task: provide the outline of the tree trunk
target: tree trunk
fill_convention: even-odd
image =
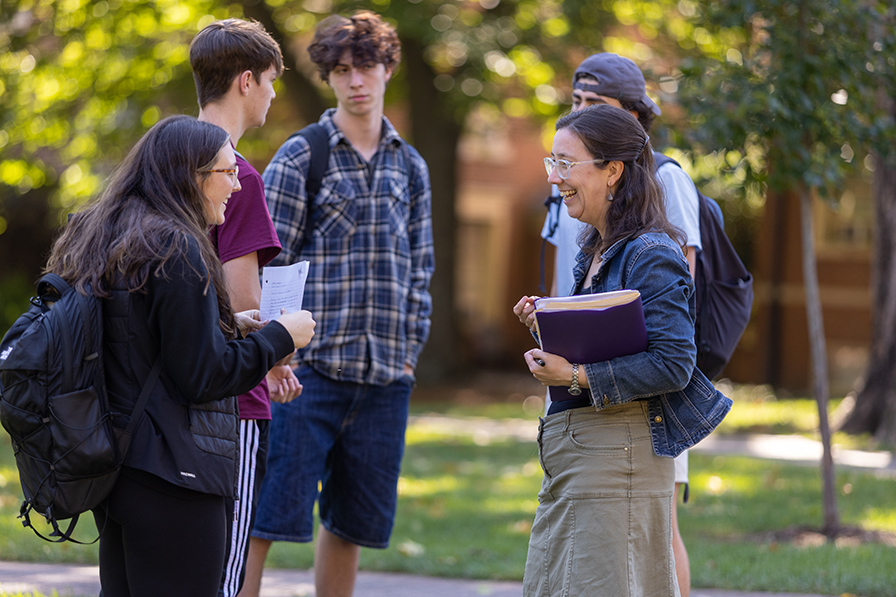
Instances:
[[[840,428],[851,433],[870,433],[882,441],[896,442],[896,277],[893,273],[896,262],[896,160],[875,155],[875,165],[873,191],[875,210],[872,261],[872,337],[869,364],[863,383],[857,394],[854,406]]]
[[[802,186],[800,190],[802,246],[802,260],[807,317],[812,364],[813,386],[819,413],[819,425],[823,450],[821,466],[823,486],[823,498],[824,518],[822,532],[830,539],[835,537],[839,529],[839,517],[837,508],[833,460],[831,446],[831,434],[827,411],[829,395],[828,376],[823,320],[819,289],[814,243],[812,198],[808,187]]]
[[[782,300],[783,288],[785,284],[785,260],[780,257],[785,254],[787,234],[786,229],[788,222],[786,205],[793,199],[792,191],[783,191],[769,190],[766,197],[764,222],[772,221],[773,231],[764,237],[764,242],[768,243],[768,249],[765,253],[767,266],[763,269],[769,272],[767,313],[764,331],[767,348],[764,361],[764,381],[774,387],[780,383],[781,351],[780,333],[782,322],[783,305]],[[774,164],[776,160],[770,159],[770,164]]]
[[[896,157],[874,154],[875,166],[873,177],[873,197],[875,212],[872,257],[872,338],[868,369],[858,391],[851,411],[846,414],[840,429],[852,433],[870,433],[882,441],[890,443],[896,442],[896,277],[892,274],[896,265]],[[881,100],[891,114],[896,116],[896,97],[887,96],[887,90],[881,89]]]
[[[414,39],[402,39],[404,66],[407,70],[408,92],[411,126],[413,133],[412,143],[428,164],[431,180],[433,229],[436,257],[436,269],[430,288],[433,300],[433,312],[430,338],[419,362],[417,372],[418,379],[431,382],[448,379],[459,371],[463,362],[455,300],[455,276],[457,219],[455,210],[456,194],[457,148],[462,128],[460,124],[439,99],[437,90],[433,84],[434,74],[424,59],[424,47]]]

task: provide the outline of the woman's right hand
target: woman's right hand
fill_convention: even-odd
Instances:
[[[310,341],[314,334],[314,329],[316,324],[310,312],[305,310],[282,314],[277,320],[285,327],[292,337],[295,348],[301,348],[307,345]]]
[[[531,330],[532,330],[535,324],[535,318],[534,314],[535,310],[535,300],[540,297],[528,296],[523,296],[513,308],[514,314],[518,316],[519,320]]]

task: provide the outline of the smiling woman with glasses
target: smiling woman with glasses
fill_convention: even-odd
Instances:
[[[99,576],[103,595],[158,595],[169,597],[216,597],[225,563],[227,500],[234,498],[236,462],[239,457],[237,395],[256,387],[275,363],[309,342],[315,325],[308,310],[285,314],[263,326],[256,312],[233,313],[221,264],[208,233],[210,225],[223,220],[224,206],[239,184],[210,172],[236,176],[235,157],[226,130],[188,116],[173,116],[154,125],[124,159],[102,193],[72,218],[53,246],[46,270],[57,273],[82,294],[90,293],[102,299],[105,380],[110,411],[118,413],[111,425],[121,428],[134,414],[137,422],[117,481],[106,501],[92,511],[99,537]],[[151,389],[142,415],[133,412],[145,380]]]
[[[574,294],[584,295],[630,289],[640,292],[648,347],[641,352],[600,362],[572,363],[562,356],[534,348],[523,355],[531,374],[546,386],[553,386],[551,406],[541,422],[538,438],[539,457],[545,473],[529,544],[523,587],[523,597],[549,597],[557,594],[680,597],[672,552],[673,457],[708,435],[722,420],[732,405],[695,366],[694,320],[695,302],[693,282],[682,249],[684,235],[667,220],[662,192],[654,175],[655,165],[647,135],[637,120],[626,111],[604,103],[576,111],[557,121],[551,156],[544,161],[549,183],[556,185],[570,216],[585,224],[574,271]],[[616,342],[605,330],[579,328],[569,343],[583,346]],[[537,336],[533,296],[525,296],[513,307],[514,314]],[[585,163],[595,167],[572,168]]]
[[[227,203],[233,192],[241,191],[241,185],[238,178],[238,169],[233,148],[228,140],[210,164],[206,167],[197,170],[199,177],[199,183],[206,200],[209,225],[222,225],[226,219],[225,212]],[[215,173],[227,173],[227,178],[211,176]]]

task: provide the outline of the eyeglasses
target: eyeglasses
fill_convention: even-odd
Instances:
[[[233,182],[236,183],[238,179],[239,169],[237,168],[230,169],[218,169],[200,170],[199,173],[210,173],[219,172],[228,174]]]
[[[565,181],[570,174],[571,169],[574,165],[589,163],[596,163],[605,164],[608,160],[597,159],[585,161],[577,161],[573,162],[562,159],[557,159],[550,157],[544,157],[544,166],[549,177],[556,167],[558,176]]]

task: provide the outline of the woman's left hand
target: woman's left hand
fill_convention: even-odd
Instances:
[[[256,309],[244,311],[235,313],[234,314],[235,319],[240,335],[244,337],[250,332],[260,329],[268,323],[267,321],[262,321],[260,317],[260,311]]]
[[[540,297],[530,296],[523,296],[513,308],[513,312],[519,319],[519,320],[531,330],[533,330],[535,323],[535,300]]]
[[[572,364],[561,356],[545,352],[539,349],[533,349],[523,354],[530,371],[536,379],[546,386],[570,386],[572,382]],[[588,387],[587,379],[580,365],[579,380],[580,387]]]

